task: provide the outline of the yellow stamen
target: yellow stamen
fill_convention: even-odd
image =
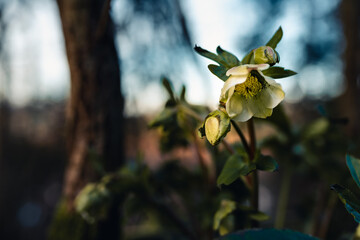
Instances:
[[[259,80],[254,74],[249,73],[245,82],[241,84],[236,85],[235,88],[235,93],[239,94],[243,96],[248,99],[253,97],[257,95],[264,87],[262,83]]]

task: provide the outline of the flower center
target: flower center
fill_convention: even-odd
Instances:
[[[241,84],[236,85],[235,88],[235,93],[239,94],[248,99],[253,97],[257,95],[266,85],[265,81],[264,81],[258,73],[255,73],[255,71],[253,71],[249,73],[245,82]]]

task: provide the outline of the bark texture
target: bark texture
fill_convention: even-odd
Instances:
[[[71,75],[71,87],[66,116],[67,124],[67,131],[68,163],[65,174],[63,194],[67,211],[71,214],[74,199],[79,191],[90,181],[95,180],[100,174],[94,170],[93,163],[94,158],[102,162],[105,171],[114,171],[121,165],[123,158],[122,128],[123,124],[123,98],[121,94],[119,59],[114,42],[114,34],[113,23],[109,14],[110,6],[110,0],[57,0],[63,31],[67,56]],[[118,239],[119,215],[118,206],[114,205],[106,221],[97,223],[97,239]]]
[[[111,171],[120,166],[122,159],[122,120],[123,100],[120,88],[120,73],[118,56],[115,48],[113,26],[109,13],[110,1],[100,0],[58,0],[59,7],[71,77],[71,89],[67,112],[67,142],[69,153],[69,160],[66,172],[64,194],[70,201],[74,198],[80,188],[94,175],[89,164],[89,152],[95,152],[98,158],[102,160],[107,171]]]

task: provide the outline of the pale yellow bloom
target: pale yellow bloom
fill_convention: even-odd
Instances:
[[[280,84],[276,83],[275,80],[264,75],[261,71],[269,68],[269,64],[248,64],[246,65],[242,65],[229,69],[226,74],[229,77],[225,83],[221,91],[220,102],[225,104],[228,115],[233,119],[243,122],[248,121],[251,117],[266,118],[272,114],[272,109],[274,108],[284,99],[285,95]]]

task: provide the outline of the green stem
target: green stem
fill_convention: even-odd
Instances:
[[[255,170],[251,173],[252,179],[252,193],[251,204],[254,210],[257,211],[258,211],[259,205],[259,183],[258,172],[259,171]]]
[[[246,140],[246,139],[237,123],[233,120],[231,120],[231,123],[239,136],[242,142],[244,147],[250,158],[252,157],[250,157],[251,155],[251,151],[249,146]]]
[[[256,149],[256,140],[254,124],[253,119],[252,117],[248,122],[248,126],[250,138],[250,159],[253,160],[255,155]]]
[[[278,229],[282,229],[284,227],[284,223],[286,218],[287,207],[288,203],[289,195],[291,184],[291,179],[293,171],[292,167],[288,168],[285,168],[286,170],[282,176],[280,193],[277,208],[275,223],[274,227]]]
[[[258,212],[259,202],[259,181],[258,174],[257,170],[255,170],[251,173],[252,181],[252,189],[251,204],[254,210]],[[253,118],[251,118],[248,122],[248,127],[250,138],[250,153],[249,155],[250,161],[254,161],[254,159],[256,151],[256,139]],[[253,220],[255,221],[252,221],[252,227],[259,227],[259,225],[258,221]]]

